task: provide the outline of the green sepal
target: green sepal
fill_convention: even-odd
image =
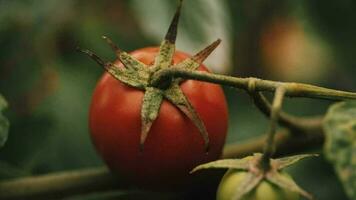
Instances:
[[[219,160],[215,161],[200,165],[194,168],[190,173],[193,173],[197,171],[205,169],[220,168],[238,169],[241,170],[248,170],[250,165],[250,160],[248,159],[222,159],[224,160]]]
[[[205,143],[205,150],[208,151],[209,149],[209,136],[205,126],[203,122],[191,104],[182,91],[179,85],[177,84],[172,84],[168,89],[164,91],[164,97],[174,105],[178,107],[193,123],[197,128],[198,128],[199,132],[203,138]]]
[[[173,56],[175,52],[175,43],[177,35],[177,29],[180,16],[180,12],[182,5],[182,1],[179,1],[179,3],[174,16],[169,27],[164,39],[161,44],[160,47],[159,51],[158,56],[156,56],[154,64],[154,70],[159,69],[164,69],[170,67],[173,59]]]
[[[140,143],[141,149],[143,149],[143,145],[148,135],[150,129],[153,123],[157,117],[159,113],[161,102],[162,104],[163,96],[162,91],[156,88],[151,87],[147,87],[144,95],[143,100],[141,111],[141,127],[142,125],[141,132]]]
[[[192,61],[193,59],[195,62],[200,64],[204,62],[207,57],[212,53],[221,42],[221,39],[217,39],[217,40],[213,42],[202,50],[200,51],[192,57]],[[198,69],[196,68],[192,68],[192,70]]]
[[[271,161],[271,165],[278,170],[280,170],[294,164],[299,161],[305,158],[311,157],[315,157],[319,155],[317,154],[302,154],[300,155],[290,156],[276,159],[272,159]]]
[[[172,67],[174,67],[181,68],[189,70],[196,70],[205,60],[216,48],[221,42],[221,41],[222,40],[218,39],[206,47],[202,50],[197,53],[192,57],[186,59],[179,63]]]
[[[119,58],[120,60],[127,69],[135,72],[138,73],[142,70],[145,71],[147,71],[147,66],[138,60],[134,58],[129,54],[125,52],[121,52],[119,55]],[[148,80],[148,73],[147,75],[146,74]]]
[[[141,70],[147,71],[146,66],[145,64],[136,59],[132,56],[126,52],[122,50],[116,45],[113,43],[111,39],[105,36],[101,36],[115,52],[117,57],[121,62],[124,66],[126,68],[129,70],[138,72]]]
[[[282,175],[282,174],[276,171],[269,171],[265,176],[267,180],[281,188],[295,192],[303,196],[308,199],[312,200],[313,199],[312,195],[305,191],[297,185],[291,177]]]
[[[241,199],[255,188],[256,188],[259,183],[263,180],[263,174],[257,174],[250,172],[247,173],[247,174],[241,182],[239,186],[240,187],[237,187],[232,199],[235,200],[241,200]]]
[[[155,59],[154,66],[155,69],[164,69],[169,67],[170,66],[171,66],[172,61],[175,50],[175,44],[170,42],[166,40],[164,40],[161,44],[158,55]]]
[[[111,74],[115,79],[119,80],[124,83],[130,86],[140,89],[144,90],[146,86],[147,82],[145,79],[139,77],[137,72],[131,70],[127,70],[123,68],[120,68],[111,63],[107,63],[105,68],[107,72]]]
[[[200,51],[192,57],[188,58],[177,64],[172,67],[174,67],[189,70],[197,70],[199,67],[203,62],[215,49],[220,43],[221,41],[222,40],[218,39],[209,45],[207,47]],[[181,83],[183,80],[184,79],[178,78],[177,79],[178,83]]]
[[[200,65],[201,64],[197,62],[192,58],[186,58],[186,59],[179,63],[173,66],[173,67],[183,69],[192,70],[196,70]]]

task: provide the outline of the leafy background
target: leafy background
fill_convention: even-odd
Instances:
[[[88,133],[87,117],[91,94],[96,82],[102,73],[101,68],[85,57],[75,51],[75,47],[79,46],[91,49],[107,59],[114,59],[114,54],[99,37],[104,34],[110,36],[120,47],[128,51],[147,46],[158,45],[165,32],[176,5],[176,1],[157,0],[85,1],[57,0],[0,0],[0,92],[8,101],[9,107],[4,113],[11,123],[10,133],[5,147],[0,150],[0,180],[64,170],[85,168],[104,165],[93,149]],[[239,76],[254,76],[276,80],[300,81],[345,90],[355,91],[356,61],[353,56],[356,51],[355,1],[351,0],[336,1],[330,0],[318,1],[264,0],[186,0],[184,4],[178,39],[178,49],[193,53],[218,37],[222,38],[223,42],[219,49],[207,62],[213,71]],[[290,172],[301,186],[315,195],[318,200],[348,199],[332,167],[322,156],[315,159],[307,160],[291,168]],[[227,143],[240,142],[264,133],[268,122],[255,108],[246,94],[229,88],[225,88],[229,103],[230,117],[230,125]],[[297,115],[317,115],[325,113],[330,103],[326,101],[299,99],[288,99],[284,105],[284,109]],[[113,194],[124,199],[139,199],[148,196],[135,192],[123,192]],[[90,199],[107,199],[114,195],[97,195]],[[160,198],[170,199],[169,195]]]
[[[326,139],[324,147],[325,154],[328,159],[332,162],[337,173],[339,177],[343,183],[344,188],[350,199],[356,199],[356,172],[356,139],[356,101],[351,101],[349,102],[342,102],[331,106],[325,118],[323,126],[326,134]]]

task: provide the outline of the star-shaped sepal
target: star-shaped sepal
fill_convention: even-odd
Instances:
[[[164,99],[166,99],[174,105],[188,117],[198,129],[204,141],[206,152],[209,148],[209,139],[207,130],[203,122],[181,89],[180,84],[183,80],[179,78],[171,78],[173,79],[163,81],[161,85],[153,86],[150,82],[151,77],[156,73],[159,73],[159,71],[170,67],[189,70],[197,70],[201,64],[212,52],[220,43],[220,38],[193,56],[184,60],[181,62],[174,65],[172,63],[175,50],[175,44],[177,33],[177,28],[182,4],[182,0],[180,0],[178,7],[165,37],[160,46],[158,55],[156,57],[152,66],[148,66],[138,60],[126,52],[117,47],[108,37],[103,36],[103,38],[111,47],[115,52],[124,67],[115,66],[115,64],[111,62],[104,62],[102,59],[92,52],[88,50],[79,50],[89,56],[101,66],[116,79],[130,86],[145,91],[141,112],[141,126],[140,149],[143,150],[144,144],[152,125],[158,116],[161,104]]]
[[[239,200],[241,199],[259,185],[260,181],[266,180],[283,189],[292,191],[299,194],[304,197],[308,199],[313,199],[312,195],[305,191],[296,184],[292,178],[288,176],[282,175],[281,170],[289,166],[294,164],[300,160],[309,157],[318,156],[315,154],[307,154],[291,156],[277,159],[270,159],[270,167],[267,171],[262,167],[260,166],[262,157],[262,153],[255,153],[254,155],[250,156],[240,159],[227,159],[219,160],[204,164],[198,166],[191,171],[192,174],[197,171],[205,169],[220,168],[226,168],[230,169],[235,170],[247,171],[248,173],[241,182],[236,190],[232,200]]]

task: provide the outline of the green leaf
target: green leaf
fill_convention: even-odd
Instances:
[[[8,105],[6,101],[0,93],[0,148],[4,146],[4,145],[7,140],[8,136],[9,126],[10,125],[8,120],[2,113],[2,111],[8,107]]]
[[[326,156],[328,160],[332,162],[337,173],[349,198],[355,200],[356,198],[356,152],[356,101],[351,101],[349,102],[343,102],[335,104],[331,106],[324,120],[323,127],[326,134],[326,141],[324,147],[324,151]]]
[[[17,166],[14,165],[4,161],[0,161],[0,175],[1,179],[5,178],[14,178],[23,176],[27,176],[31,175],[30,171],[26,171],[28,170],[22,168],[22,165],[21,167]]]

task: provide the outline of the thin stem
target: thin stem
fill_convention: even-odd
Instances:
[[[283,100],[285,93],[285,89],[282,87],[278,87],[275,93],[274,99],[271,111],[270,121],[270,125],[268,130],[266,142],[264,146],[263,156],[262,157],[261,162],[263,169],[267,170],[270,166],[270,159],[272,156],[275,150],[275,144],[274,140],[278,123],[279,116],[283,101]]]
[[[97,168],[71,171],[65,172],[59,172],[38,176],[21,178],[0,182],[0,199],[4,200],[9,199],[61,199],[68,196],[84,194],[92,192],[96,192],[109,191],[118,188],[123,188],[127,187],[126,184],[120,184],[117,177],[110,173],[106,167]]]
[[[278,87],[283,86],[285,89],[285,95],[291,97],[303,97],[312,98],[333,100],[356,99],[356,93],[336,90],[306,84],[290,82],[279,82],[254,78],[243,78],[214,74],[205,72],[188,70],[175,68],[167,68],[156,72],[151,79],[151,84],[157,87],[164,80],[170,77],[178,77],[186,79],[191,79],[214,83],[225,85],[249,91],[249,82],[254,81],[256,91],[262,91],[275,92]]]
[[[305,127],[308,127],[308,121],[305,121],[303,117],[297,117],[289,114],[282,111],[280,111],[278,122],[280,123],[280,125],[293,130],[298,130],[305,129]],[[249,95],[253,98],[254,103],[259,110],[268,117],[270,117],[271,113],[271,105],[268,99],[260,92],[249,91]],[[294,132],[298,133],[298,131],[294,131]]]
[[[315,127],[311,129],[306,132],[300,132],[297,134],[287,129],[282,129],[276,133],[275,138],[276,149],[275,156],[281,156],[299,153],[300,152],[304,152],[309,149],[316,149],[319,147],[321,147],[324,142],[324,135],[323,131],[321,127],[322,118],[318,118],[314,119],[309,119],[315,122]],[[259,137],[252,138],[242,143],[238,143],[225,146],[223,153],[222,158],[241,158],[250,155],[254,152],[259,152],[263,151],[263,147],[266,141],[266,136],[265,134]]]

